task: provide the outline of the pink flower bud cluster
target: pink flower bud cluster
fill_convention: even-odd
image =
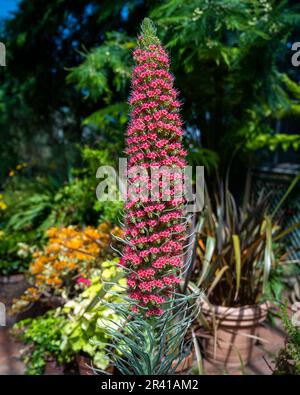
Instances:
[[[172,173],[173,168],[184,170],[186,153],[182,144],[183,131],[179,111],[181,104],[178,98],[178,94],[173,85],[174,79],[169,70],[170,65],[169,56],[161,45],[144,45],[139,37],[139,46],[133,53],[136,66],[133,72],[131,95],[129,101],[131,108],[131,117],[127,132],[128,175],[133,174],[131,180],[135,184],[134,188],[129,187],[125,206],[126,214],[126,223],[125,236],[128,243],[124,250],[124,265],[128,268],[130,273],[127,280],[129,296],[136,302],[134,311],[145,311],[146,316],[152,316],[161,315],[164,310],[164,305],[180,281],[179,274],[182,264],[183,249],[186,233],[183,210],[184,198],[177,196],[175,192],[182,192],[182,174]],[[153,168],[162,169],[154,183],[151,179],[151,174]],[[164,187],[173,186],[168,200],[163,199]],[[147,191],[154,192],[146,198],[141,198],[138,193]],[[169,172],[169,183],[159,178]],[[135,173],[136,166],[143,169],[143,174]]]

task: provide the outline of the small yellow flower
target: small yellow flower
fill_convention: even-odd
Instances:
[[[4,210],[3,211],[7,209],[7,206],[5,202],[1,201],[0,202],[0,210]]]
[[[9,175],[8,173],[9,177],[13,177],[15,174],[14,170],[10,170]]]

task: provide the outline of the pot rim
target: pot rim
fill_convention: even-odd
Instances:
[[[26,277],[24,273],[15,273],[17,274],[4,275],[0,275],[0,284],[11,284],[20,282],[24,280],[25,280]]]
[[[210,315],[210,316],[214,315],[218,319],[228,320],[237,319],[243,320],[247,319],[250,320],[257,319],[265,317],[271,305],[272,304],[268,301],[252,305],[248,305],[236,307],[224,306],[220,306],[216,305],[203,301],[201,304],[201,308],[204,314]]]

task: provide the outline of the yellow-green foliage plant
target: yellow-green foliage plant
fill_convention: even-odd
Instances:
[[[107,343],[111,340],[107,330],[108,327],[115,326],[112,321],[121,324],[121,317],[110,307],[105,303],[118,304],[122,302],[122,294],[126,285],[126,280],[123,276],[123,273],[118,265],[118,259],[111,261],[102,262],[102,272],[97,274],[91,278],[91,285],[84,290],[80,295],[66,303],[62,310],[67,316],[68,320],[62,331],[62,341],[61,348],[63,352],[70,352],[74,354],[85,354],[90,357],[94,366],[104,371],[108,366],[110,361],[107,351]]]

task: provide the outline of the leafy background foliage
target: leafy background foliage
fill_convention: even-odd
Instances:
[[[103,148],[110,146],[118,156],[122,154],[124,133],[127,120],[127,99],[129,91],[129,78],[132,65],[130,52],[135,44],[136,28],[144,16],[151,16],[159,27],[160,37],[172,54],[172,67],[184,106],[183,116],[186,121],[186,143],[189,147],[191,163],[205,165],[208,171],[223,168],[236,155],[238,174],[242,173],[254,151],[257,163],[264,152],[263,159],[272,160],[268,150],[299,150],[299,138],[295,120],[299,115],[299,77],[291,64],[291,51],[288,45],[299,33],[299,6],[292,1],[205,0],[184,2],[180,0],[112,2],[104,1],[100,4],[86,0],[75,2],[53,0],[34,3],[22,0],[14,18],[5,22],[0,37],[7,45],[9,68],[1,69],[0,122],[5,132],[1,139],[5,148],[1,153],[1,179],[18,163],[28,160],[32,165],[32,172],[51,172],[60,183],[68,179],[72,165],[82,163],[76,143],[98,144]],[[33,29],[28,29],[32,20],[37,21]]]

